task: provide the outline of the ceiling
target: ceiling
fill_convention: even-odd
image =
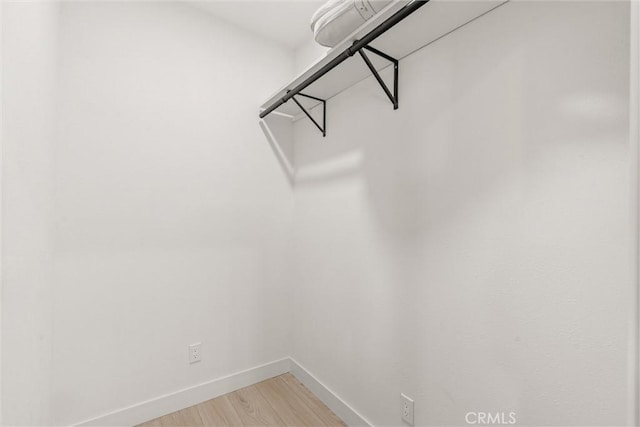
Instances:
[[[295,49],[313,38],[310,26],[311,15],[326,1],[320,0],[218,0],[200,1],[189,1],[195,6],[237,26],[285,45],[290,48]]]

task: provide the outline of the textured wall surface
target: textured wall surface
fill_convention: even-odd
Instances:
[[[624,2],[516,2],[507,4],[403,60],[400,69],[400,109],[394,112],[373,77],[343,92],[328,103],[330,130],[325,140],[306,119],[295,123],[297,180],[295,190],[295,308],[294,357],[375,425],[398,425],[400,392],[415,398],[416,425],[464,425],[467,411],[515,412],[518,425],[623,425],[627,419],[627,347],[631,269],[630,165],[628,132],[629,4]]]
[[[280,170],[256,122],[257,104],[292,73],[293,59],[290,51],[179,2],[81,2],[39,3],[13,3],[4,13],[6,52],[3,72],[10,135],[4,143],[4,213],[5,309],[3,314],[5,423],[10,424],[68,425],[289,355],[287,239],[292,203],[290,184]],[[187,362],[187,344],[202,342],[203,362],[191,366]]]

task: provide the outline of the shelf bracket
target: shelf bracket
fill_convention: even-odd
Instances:
[[[318,101],[322,103],[323,109],[323,123],[321,127],[318,123],[304,107],[295,97],[295,94],[291,98],[298,106],[304,113],[322,133],[324,138],[326,135],[326,100],[321,99],[319,98],[304,94],[299,92],[297,95]]]
[[[399,60],[396,59],[372,47],[366,45],[358,51],[364,61],[394,106],[394,110],[398,110],[398,78]],[[393,63],[394,71],[394,78],[393,95],[377,71],[364,51],[365,49]]]
[[[431,0],[412,0],[369,32],[361,39],[357,41],[351,46],[345,49],[323,65],[309,76],[289,91],[281,98],[273,101],[269,106],[259,113],[259,118],[264,118],[283,104],[329,72],[364,48],[382,55],[393,62],[395,67],[395,99],[394,106],[397,107],[397,62],[396,60],[369,47],[370,42],[371,43],[391,28],[428,3]]]

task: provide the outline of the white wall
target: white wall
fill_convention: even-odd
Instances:
[[[628,418],[635,421],[633,425],[640,425],[640,397],[638,393],[639,369],[638,349],[640,344],[640,315],[638,311],[640,306],[638,283],[640,260],[640,254],[638,250],[640,238],[638,234],[638,227],[640,223],[640,217],[638,213],[640,190],[639,150],[640,144],[640,3],[636,0],[630,2],[630,38],[629,55],[630,67],[629,114],[631,170],[631,210],[636,214],[631,216],[632,225],[630,230],[633,236],[632,241],[636,248],[632,253],[631,270],[632,278],[629,317],[629,342],[633,344],[629,346],[629,357],[628,363],[629,369]]]
[[[2,396],[2,270],[2,263],[3,259],[2,254],[2,197],[2,150],[0,149],[0,425],[3,425]],[[0,2],[0,147],[2,146],[2,141],[4,137],[3,124],[3,115],[2,111],[3,105],[2,98],[3,100],[2,80],[3,82],[2,59],[3,46],[2,37],[3,7],[3,2]]]
[[[42,6],[11,5],[5,12],[5,38],[20,62],[7,65],[3,88],[8,92],[5,108],[17,116],[7,118],[26,138],[8,132],[5,154],[5,228],[4,350],[4,400],[6,424],[67,425],[286,356],[290,353],[287,259],[285,255],[292,203],[290,184],[274,161],[256,120],[259,102],[293,73],[291,52],[183,4],[162,2],[62,2],[59,35],[43,24],[24,32],[25,17],[32,9],[44,14]],[[48,118],[33,105],[57,74],[55,145],[51,142]],[[203,362],[193,365],[187,364],[187,344],[202,341]],[[33,406],[41,395],[27,396],[22,391],[45,391],[52,413]],[[27,258],[11,270],[12,251]],[[42,43],[46,35],[48,42],[29,50],[25,43]],[[34,377],[34,388],[18,380]],[[25,346],[35,354],[24,359]],[[41,334],[37,327],[47,325],[50,329]],[[54,53],[57,57],[57,70],[52,68]],[[27,63],[32,54],[37,62]]]
[[[295,49],[294,58],[294,67],[295,75],[302,73],[313,64],[326,55],[329,50],[329,48],[320,45],[311,39]]]
[[[630,5],[630,92],[629,96],[630,102],[630,148],[632,174],[631,175],[631,207],[633,211],[631,231],[633,237],[632,242],[636,249],[632,254],[631,269],[632,275],[629,319],[629,342],[634,344],[629,347],[629,369],[628,418],[634,420],[634,425],[640,424],[640,402],[639,385],[640,361],[638,354],[640,343],[640,315],[639,310],[640,306],[639,274],[640,260],[639,245],[640,237],[638,233],[640,222],[639,208],[640,186],[640,171],[639,167],[640,161],[640,99],[640,2],[633,0]]]
[[[2,392],[3,423],[10,424],[46,425],[49,421],[51,381],[52,266],[53,182],[55,61],[57,53],[56,44],[58,7],[44,2],[3,2],[2,29],[2,270]]]
[[[2,391],[4,424],[69,424],[290,354],[376,425],[399,425],[398,394],[403,391],[416,399],[416,425],[462,425],[466,411],[516,411],[519,425],[618,425],[626,422],[628,312],[631,233],[628,119],[628,5],[624,3],[510,3],[401,62],[401,107],[395,113],[372,78],[329,100],[329,134],[324,140],[305,119],[295,124],[297,178],[295,191],[294,248],[288,248],[292,203],[289,184],[257,124],[255,107],[294,72],[303,69],[318,50],[306,45],[294,59],[283,49],[181,4],[157,2],[65,2],[60,5],[29,2],[3,4],[3,91],[2,166],[3,198]],[[186,345],[203,341],[203,363],[186,364]]]
[[[416,425],[463,425],[468,411],[516,412],[518,425],[621,425],[627,423],[627,339],[631,273],[630,150],[628,134],[629,58],[629,4],[624,2],[511,2],[403,60],[400,66],[400,109],[395,112],[372,77],[333,98],[328,103],[329,132],[324,139],[306,119],[296,122],[295,248],[292,265],[296,267],[293,357],[375,425],[399,425],[399,395],[402,391],[415,399]]]

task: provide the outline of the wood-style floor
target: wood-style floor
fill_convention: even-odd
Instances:
[[[204,426],[337,426],[345,427],[345,423],[294,377],[290,374],[285,374],[219,397],[142,424],[138,427],[171,427]]]

